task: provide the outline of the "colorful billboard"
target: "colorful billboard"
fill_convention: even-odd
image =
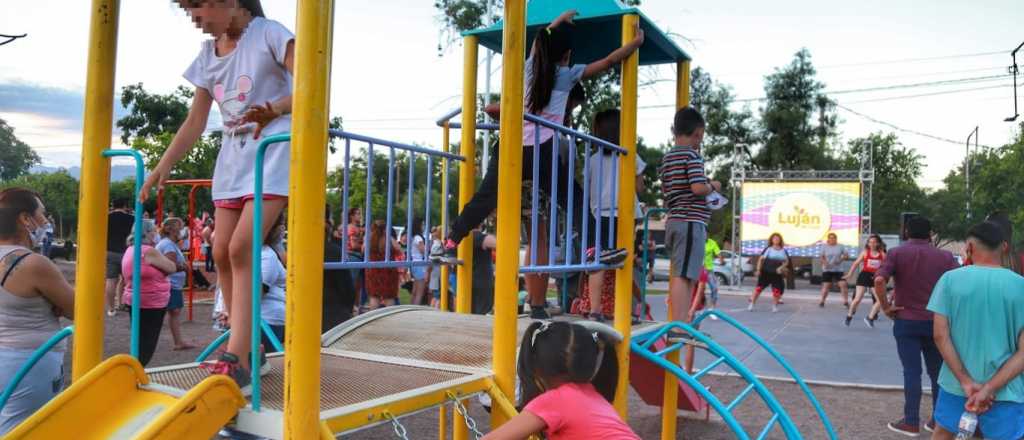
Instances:
[[[859,236],[861,216],[860,195],[860,182],[745,182],[742,186],[740,206],[741,214],[740,236],[742,252],[746,255],[759,254],[764,248],[770,235],[776,232],[780,233],[791,256],[818,256],[820,247],[825,241],[829,232],[836,232],[839,244],[856,249],[859,245]]]

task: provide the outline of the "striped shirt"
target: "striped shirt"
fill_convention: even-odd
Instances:
[[[703,157],[692,147],[674,146],[664,157],[659,172],[666,205],[669,210],[669,219],[702,223],[707,226],[711,216],[705,197],[693,194],[691,187],[692,184],[709,182],[705,173]]]

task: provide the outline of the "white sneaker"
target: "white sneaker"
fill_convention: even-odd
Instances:
[[[753,311],[754,307],[754,304],[752,303],[748,303],[747,311]]]
[[[774,304],[772,306],[772,312],[774,313],[778,312],[778,306]]]

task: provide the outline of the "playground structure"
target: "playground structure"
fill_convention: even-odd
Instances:
[[[136,159],[138,185],[142,180],[142,157],[135,151],[106,150],[111,129],[118,1],[93,0],[80,202],[80,255],[77,273],[72,385],[13,431],[8,438],[23,439],[69,437],[158,438],[209,437],[228,422],[236,430],[274,438],[328,438],[387,422],[402,434],[401,416],[440,406],[441,437],[446,437],[449,414],[454,438],[463,440],[477,426],[466,416],[464,399],[484,392],[493,399],[492,428],[513,417],[516,350],[524,318],[517,317],[517,278],[520,272],[582,271],[609,268],[574,256],[570,246],[557,263],[553,245],[557,229],[557,195],[552,196],[549,263],[538,266],[536,241],[531,239],[532,261],[520,269],[521,161],[543,159],[520,157],[524,118],[569,137],[569,169],[575,168],[577,142],[581,142],[587,157],[592,149],[608,149],[617,154],[618,245],[631,253],[616,271],[615,329],[625,337],[619,350],[620,378],[614,406],[625,419],[631,363],[654,366],[664,373],[639,379],[663,405],[662,438],[676,438],[677,408],[715,408],[739,439],[751,438],[730,412],[752,392],[757,392],[774,416],[757,438],[765,438],[777,422],[786,438],[803,438],[791,417],[763,384],[726,350],[695,328],[708,314],[701,315],[692,323],[631,323],[633,213],[638,65],[671,62],[677,65],[677,108],[689,105],[689,58],[639,11],[610,0],[579,5],[578,32],[596,36],[574,50],[574,61],[584,63],[633,38],[636,24],[647,32],[647,43],[622,63],[621,146],[523,114],[524,44],[535,31],[570,5],[559,0],[533,0],[527,16],[525,0],[506,0],[504,20],[488,28],[464,34],[465,62],[462,109],[442,120],[444,146],[441,151],[327,129],[333,1],[298,1],[293,133],[268,136],[260,141],[256,164],[253,224],[262,223],[262,159],[266,149],[291,140],[288,262],[288,271],[285,351],[267,356],[273,371],[263,378],[254,370],[252,398],[245,400],[231,380],[202,372],[196,363],[143,370],[133,356],[117,355],[103,362],[103,305],[102,292],[110,155],[130,155]],[[393,225],[396,151],[426,157],[429,171],[434,160],[442,162],[441,224],[447,226],[448,164],[459,161],[459,208],[471,198],[475,184],[476,130],[497,128],[500,135],[498,235],[498,246],[494,317],[468,315],[471,303],[472,237],[460,244],[455,314],[418,307],[390,307],[357,317],[322,335],[320,331],[322,270],[425,266],[427,261],[395,261],[389,253],[382,261],[323,261],[327,144],[329,136],[344,141],[343,213],[347,211],[352,143],[363,144],[372,163],[374,147],[388,149],[386,231]],[[501,118],[498,127],[477,126],[477,45],[499,50],[503,56]],[[727,407],[698,380],[724,362],[750,385]],[[261,237],[253,237],[253,360],[256,365],[261,328],[259,301]],[[765,342],[726,315],[717,315],[742,331],[775,356],[804,389],[831,438],[836,438],[826,415],[797,374]],[[718,359],[697,373],[679,367],[679,349],[695,345],[712,353]],[[690,332],[698,343],[667,343],[663,335],[674,327]],[[406,226],[412,227],[414,167],[409,168]],[[461,128],[461,152],[449,153],[449,128]],[[370,198],[373,167],[368,166],[365,225],[372,223]],[[427,174],[426,226],[429,231],[431,172]],[[531,230],[536,238],[538,197],[535,188]],[[572,237],[573,211],[564,216],[567,237]],[[133,321],[132,354],[137,355],[137,321]],[[431,334],[430,339],[406,340],[408,334]],[[551,161],[558,162],[558,148],[553,148]],[[448,122],[461,112],[461,123]],[[591,232],[583,221],[582,237]]]

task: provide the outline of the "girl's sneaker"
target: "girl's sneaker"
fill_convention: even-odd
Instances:
[[[242,395],[247,397],[251,395],[251,386],[250,371],[241,366],[239,358],[233,354],[224,351],[216,361],[200,364],[200,368],[206,369],[212,375],[218,374],[227,376],[234,381],[241,391]]]
[[[626,249],[620,248],[614,249],[604,249],[597,258],[597,262],[604,265],[613,266],[622,263],[626,258],[628,254]],[[592,247],[587,249],[586,254],[588,261],[593,261],[596,248]]]

